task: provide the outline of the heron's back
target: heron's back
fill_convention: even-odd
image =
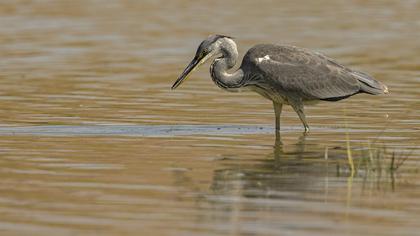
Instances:
[[[371,77],[365,73],[350,69],[319,53],[306,49],[293,46],[266,44],[259,44],[248,50],[243,59],[241,67],[248,76],[248,85],[253,86],[257,86],[259,90],[265,90],[266,94],[279,93],[288,98],[304,100],[320,100],[335,101],[343,99],[358,93],[380,94],[388,92],[386,86]]]

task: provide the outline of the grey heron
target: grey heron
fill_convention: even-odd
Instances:
[[[365,73],[345,67],[334,60],[322,54],[294,46],[267,44],[258,44],[247,51],[243,58],[241,66],[235,71],[229,72],[236,64],[238,59],[238,52],[236,44],[232,37],[221,35],[211,35],[200,44],[193,59],[173,85],[172,89],[177,88],[188,76],[191,72],[211,58],[215,58],[210,67],[211,78],[218,87],[230,91],[239,91],[245,88],[254,91],[273,102],[275,114],[275,125],[276,131],[280,131],[280,117],[283,104],[290,105],[298,115],[304,127],[306,133],[310,130],[306,120],[304,110],[304,104],[312,103],[318,101],[338,101],[360,93],[365,93],[374,95],[388,93],[387,86],[376,80],[371,76]]]

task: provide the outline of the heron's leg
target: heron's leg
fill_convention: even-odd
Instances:
[[[273,105],[275,113],[275,125],[276,133],[280,131],[280,117],[282,109],[282,105],[281,103],[277,103],[273,101]]]
[[[309,132],[309,125],[307,124],[306,117],[304,113],[304,107],[303,103],[299,101],[300,102],[295,102],[291,103],[291,105],[295,111],[298,115],[300,119],[304,126],[305,132],[305,133]]]

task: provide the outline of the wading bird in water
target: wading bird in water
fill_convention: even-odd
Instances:
[[[280,116],[283,104],[288,104],[295,110],[304,126],[305,132],[310,131],[304,113],[304,104],[312,103],[318,101],[338,101],[359,93],[365,93],[374,95],[388,93],[388,87],[363,72],[350,69],[319,53],[293,46],[266,44],[259,44],[248,50],[243,59],[240,68],[233,72],[228,72],[236,65],[238,58],[238,53],[236,44],[231,37],[220,35],[211,35],[200,44],[193,59],[173,85],[172,89],[177,88],[193,70],[210,59],[215,57],[210,67],[211,78],[218,87],[230,91],[239,91],[243,89],[249,89],[258,93],[273,102],[275,114],[275,125],[276,131],[280,131]]]

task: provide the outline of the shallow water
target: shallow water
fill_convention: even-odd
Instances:
[[[420,228],[420,134],[420,42],[420,1],[293,1],[111,1],[22,1],[5,1],[0,7],[0,144],[0,235],[226,235],[417,235]],[[291,44],[320,51],[351,67],[366,71],[388,85],[391,94],[380,96],[358,95],[338,103],[320,103],[306,109],[311,132],[305,136],[296,114],[287,106],[282,113],[282,136],[276,139],[273,129],[273,112],[270,102],[252,93],[226,93],[213,86],[205,65],[177,90],[170,92],[170,86],[192,57],[199,42],[212,32],[234,36],[242,55],[253,44],[264,42]],[[348,161],[350,149],[357,172],[351,177]]]

